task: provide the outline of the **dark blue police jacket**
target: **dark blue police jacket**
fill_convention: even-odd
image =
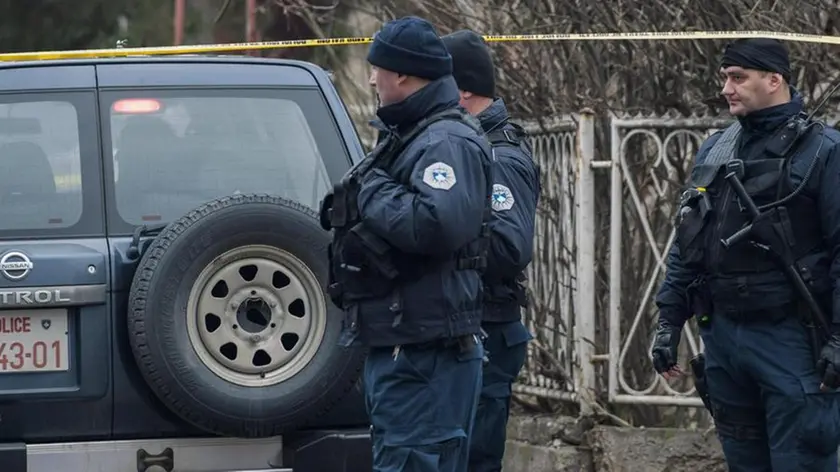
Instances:
[[[503,145],[494,148],[496,161],[494,169],[493,192],[493,215],[491,223],[491,240],[487,267],[484,276],[487,303],[483,317],[485,322],[513,322],[521,319],[521,311],[516,279],[516,275],[524,271],[532,259],[536,208],[540,192],[539,172],[531,154],[521,147]],[[491,105],[477,116],[485,133],[502,129],[515,130],[508,122],[510,118],[503,99],[495,99]]]
[[[488,214],[492,185],[492,152],[486,139],[465,123],[452,120],[442,120],[434,123],[407,145],[386,169],[376,168],[364,177],[358,197],[358,208],[363,226],[395,248],[394,264],[400,273],[398,289],[402,304],[401,322],[395,323],[391,297],[358,302],[359,341],[372,346],[415,343],[479,333],[483,293],[480,271],[473,269],[459,269],[456,262],[464,253],[477,253],[482,229]],[[429,84],[403,101],[380,108],[376,113],[389,132],[405,133],[425,117],[447,109],[459,107],[459,92],[452,76],[446,76]]]
[[[794,188],[801,183],[815,155],[819,160],[800,197],[810,204],[813,214],[798,211],[790,212],[791,227],[798,228],[812,226],[816,235],[818,247],[800,259],[797,264],[809,274],[811,291],[833,308],[833,322],[840,324],[840,212],[840,133],[828,126],[822,133],[817,128],[808,133],[798,145],[797,150],[785,161],[785,169],[779,173],[783,179],[788,175],[787,188]],[[754,257],[753,264],[761,270],[726,271],[686,266],[682,258],[676,241],[668,253],[666,277],[655,299],[662,318],[680,327],[692,314],[686,292],[687,287],[701,275],[708,281],[714,312],[729,311],[757,311],[787,306],[798,301],[796,293],[779,264],[768,265],[768,256]],[[738,118],[742,127],[742,135],[734,157],[746,161],[769,158],[765,148],[770,137],[792,117],[801,112],[803,107],[802,96],[791,86],[792,100],[787,103],[751,113],[747,116]],[[707,157],[712,147],[723,134],[723,129],[712,135],[703,143],[696,156],[695,166],[700,165]],[[728,206],[728,214],[712,214],[711,225],[722,226],[721,219],[737,214],[743,214],[735,203]],[[723,261],[757,249],[745,243],[719,258]],[[720,252],[720,237],[731,236],[718,234],[706,239],[706,249]]]

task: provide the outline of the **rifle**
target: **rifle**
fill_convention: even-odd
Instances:
[[[754,241],[750,241],[753,245],[776,257],[781,262],[784,272],[798,295],[807,307],[812,323],[821,329],[824,336],[830,334],[830,326],[823,310],[808,288],[795,263],[783,248],[773,247],[773,243],[764,244]],[[726,248],[746,239],[752,235],[756,221],[768,213],[776,210],[781,207],[776,206],[762,213],[746,190],[741,180],[744,172],[743,161],[739,160],[733,160],[726,164],[727,172],[725,178],[750,217],[750,223],[743,228],[721,242]],[[818,358],[821,345],[819,333],[812,331],[812,346]],[[778,241],[785,241],[781,237]]]

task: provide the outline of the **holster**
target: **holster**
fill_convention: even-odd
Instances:
[[[703,353],[701,353],[690,359],[690,365],[695,386],[697,392],[699,397],[710,414],[714,417],[714,413],[712,407],[705,374],[705,357]]]
[[[458,348],[460,354],[464,354],[468,352],[472,349],[477,345],[479,341],[475,335],[466,335],[457,338]]]

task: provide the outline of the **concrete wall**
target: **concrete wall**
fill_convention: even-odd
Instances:
[[[727,470],[718,441],[713,430],[709,432],[660,428],[621,428],[596,426],[586,433],[580,446],[570,445],[562,439],[574,426],[574,419],[562,417],[535,417],[515,416],[510,419],[508,429],[508,441],[505,453],[504,472],[726,472]]]

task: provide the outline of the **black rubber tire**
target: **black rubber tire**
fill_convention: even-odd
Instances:
[[[320,227],[315,212],[295,202],[269,195],[235,195],[208,202],[167,226],[151,243],[140,261],[131,286],[128,320],[130,343],[139,368],[147,383],[164,405],[186,421],[208,432],[223,436],[252,437],[274,436],[304,426],[325,412],[355,386],[364,362],[364,349],[344,349],[337,345],[342,323],[342,314],[329,300],[325,293],[328,276],[327,245],[331,236]],[[198,275],[214,258],[231,249],[251,244],[262,244],[281,248],[293,254],[309,267],[321,284],[327,310],[326,333],[314,357],[304,369],[289,379],[268,387],[244,387],[226,381],[209,370],[199,359],[190,343],[187,328],[187,298]]]

